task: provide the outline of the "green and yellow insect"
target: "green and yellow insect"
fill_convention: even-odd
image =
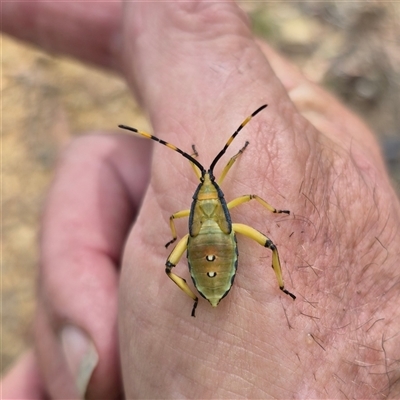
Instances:
[[[241,196],[227,203],[220,186],[228,172],[237,159],[243,152],[249,143],[247,141],[243,148],[231,158],[223,170],[220,178],[216,181],[214,174],[214,168],[236,136],[250,120],[268,105],[263,105],[246,118],[232,135],[210,165],[208,172],[196,159],[197,153],[193,145],[194,154],[190,155],[177,147],[152,135],[124,125],[119,125],[120,128],[129,130],[143,137],[154,140],[179,153],[184,157],[189,160],[200,182],[193,196],[193,200],[190,209],[180,211],[170,216],[170,226],[173,238],[166,244],[166,248],[177,240],[177,235],[174,220],[178,218],[189,217],[189,233],[182,238],[171,252],[166,262],[166,273],[173,282],[194,301],[191,315],[195,318],[195,312],[198,302],[198,298],[189,287],[185,280],[172,272],[186,250],[190,273],[194,284],[198,292],[215,308],[228,293],[234,281],[238,262],[238,248],[236,238],[236,233],[242,234],[254,240],[261,245],[268,248],[272,251],[272,267],[276,275],[280,289],[295,300],[295,296],[284,288],[280,261],[278,251],[274,243],[267,237],[252,227],[239,223],[232,223],[229,210],[239,205],[254,199],[271,212],[291,214],[289,210],[278,210],[257,195],[249,194]]]

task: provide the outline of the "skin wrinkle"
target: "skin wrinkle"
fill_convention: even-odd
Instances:
[[[210,397],[212,397],[213,390],[216,386],[212,384],[210,385],[205,384],[205,380],[207,376],[206,371],[210,369],[214,369],[214,363],[209,360],[204,363],[198,364],[197,359],[196,348],[189,343],[194,339],[188,336],[188,342],[189,346],[182,346],[181,349],[176,349],[171,343],[171,348],[176,351],[186,350],[191,350],[187,357],[185,357],[185,361],[192,367],[190,368],[174,368],[171,370],[184,371],[182,372],[178,372],[178,377],[174,373],[172,377],[166,376],[168,377],[164,378],[168,380],[173,379],[175,383],[177,379],[179,380],[188,381],[189,386],[199,386],[198,391],[202,391],[204,388],[210,393]],[[186,373],[192,369],[195,365],[198,370],[195,375],[197,378],[196,380],[191,377],[192,374]],[[218,369],[215,367],[216,373],[212,375],[215,377],[218,375]],[[207,389],[211,385],[211,391]],[[197,337],[196,341],[199,340]]]
[[[223,4],[216,3],[211,6],[209,4],[188,2],[181,5],[177,11],[168,15],[173,17],[171,24],[173,28],[178,28],[179,33],[190,33],[192,40],[197,39],[199,31],[209,33],[210,37],[204,36],[208,40],[213,39],[227,33],[228,29],[232,30],[236,35],[241,36],[248,35],[249,29],[249,20],[246,14],[239,9],[228,8]],[[231,23],[234,19],[241,20],[241,23]],[[224,21],[230,21],[230,23],[224,23]],[[233,19],[231,15],[234,15]]]
[[[213,368],[213,362],[209,366],[203,365],[197,363],[197,358],[196,354],[188,354],[188,358],[185,360],[187,364],[188,368],[177,368],[176,370],[182,372],[178,372],[178,376],[180,376],[180,380],[187,381],[189,385],[194,386],[200,386],[200,388],[204,388],[208,389],[204,379],[206,375],[203,373],[209,368]],[[196,369],[196,374],[189,374],[190,369],[189,366]],[[176,379],[176,377],[174,373],[171,374],[175,376],[172,376],[166,379]]]
[[[235,386],[242,387],[246,387],[242,382],[247,382],[247,389],[245,389],[247,397],[255,398],[254,390],[263,391],[255,386],[254,382],[260,380],[267,380],[263,375],[258,374],[255,377],[254,371],[251,366],[254,365],[254,360],[256,357],[260,358],[259,354],[254,354],[250,359],[249,354],[245,353],[240,357],[240,350],[238,353],[238,357],[234,357],[239,361],[237,363],[228,366],[229,372],[229,381],[226,383],[230,386],[232,386],[231,381],[235,382]],[[258,384],[259,387],[267,387],[271,384],[269,383],[263,386]],[[250,362],[245,362],[246,358],[249,358]],[[257,392],[257,398],[259,395]]]
[[[255,364],[254,359],[259,358],[264,358],[270,354],[271,353],[266,350],[265,351],[260,353],[260,350],[262,350],[262,346],[258,346],[256,345],[255,349],[253,349],[249,352],[248,350],[245,354],[247,358],[251,353],[252,354],[251,361],[245,365],[242,363],[239,368],[239,372],[244,370],[242,369],[245,369],[250,375],[251,376],[252,374],[252,368],[248,367],[249,365],[251,366]],[[249,341],[255,345],[254,341],[252,340],[252,336],[256,336],[255,334],[250,331],[248,331],[246,335],[250,335]],[[279,347],[278,344],[274,343],[270,343],[269,346],[274,347]],[[280,354],[285,356],[285,352]],[[265,377],[261,377],[262,379],[266,379]],[[276,362],[280,363],[279,362],[278,359]],[[243,358],[239,358],[240,360]],[[259,329],[263,330],[262,328]]]

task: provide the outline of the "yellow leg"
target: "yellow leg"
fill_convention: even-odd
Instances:
[[[186,209],[188,210],[183,210],[173,214],[170,217],[170,226],[173,238],[172,240],[165,244],[166,249],[170,244],[171,244],[175,242],[177,238],[176,227],[175,229],[174,219],[179,218],[188,217],[190,213],[190,209]],[[201,176],[201,172],[197,166],[194,163],[190,162],[191,165],[193,169],[199,180],[200,180]],[[194,145],[192,145],[193,153],[190,155],[194,158],[197,158],[198,154],[196,150]]]
[[[260,197],[258,195],[254,195],[250,194],[251,195],[244,195],[237,198],[231,201],[227,204],[228,209],[231,209],[239,205],[250,201],[254,199],[258,202],[264,207],[270,211],[274,213],[283,213],[290,214],[290,210],[279,210],[275,208],[268,203]]]
[[[174,223],[174,219],[186,217],[188,217],[190,213],[190,209],[186,209],[188,210],[183,210],[173,214],[170,217],[170,228],[172,233],[173,239],[171,240],[167,243],[165,245],[166,248],[171,244],[175,242],[177,238],[176,228]]]
[[[221,185],[225,177],[230,169],[237,159],[244,151],[250,142],[246,141],[245,144],[239,152],[232,157],[224,168],[221,175],[217,181],[218,185]]]
[[[198,179],[200,180],[201,176],[201,172],[197,166],[192,162],[191,161],[191,165]],[[195,145],[192,145],[193,153],[192,152],[191,157],[196,158],[198,157],[198,153],[195,147]]]
[[[187,284],[186,280],[171,272],[172,268],[175,267],[180,260],[183,254],[186,250],[188,241],[189,233],[180,240],[169,256],[166,262],[166,273],[173,282],[185,293],[194,300],[194,303],[191,315],[193,317],[195,317],[195,312],[198,302],[198,298],[192,291]]]
[[[237,223],[233,223],[232,227],[235,232],[242,234],[254,240],[263,246],[269,248],[272,252],[272,267],[275,273],[280,289],[286,294],[292,297],[294,301],[296,296],[285,289],[282,274],[281,265],[279,257],[278,251],[274,243],[266,236],[255,229],[249,226],[243,224]]]

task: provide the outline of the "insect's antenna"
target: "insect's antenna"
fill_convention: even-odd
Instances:
[[[179,148],[174,145],[156,137],[150,134],[125,125],[118,125],[118,127],[127,130],[134,132],[136,134],[145,138],[153,140],[160,143],[165,146],[179,153],[184,157],[194,164],[198,167],[200,171],[202,176],[206,173],[206,171],[204,167],[193,157]]]
[[[220,159],[225,153],[227,149],[234,139],[246,124],[257,114],[268,106],[266,103],[265,105],[264,105],[260,107],[244,120],[237,129],[231,136],[226,143],[224,147],[218,154],[213,161],[210,166],[210,172],[213,176],[213,171],[215,166]]]

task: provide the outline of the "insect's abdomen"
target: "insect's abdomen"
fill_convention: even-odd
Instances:
[[[188,259],[189,267],[193,282],[200,294],[210,302],[212,306],[216,307],[221,299],[230,291],[236,271],[238,254],[235,235],[233,231],[229,234],[223,233],[215,221],[209,220],[204,222],[198,235],[194,237],[189,236],[188,251],[187,255]]]

